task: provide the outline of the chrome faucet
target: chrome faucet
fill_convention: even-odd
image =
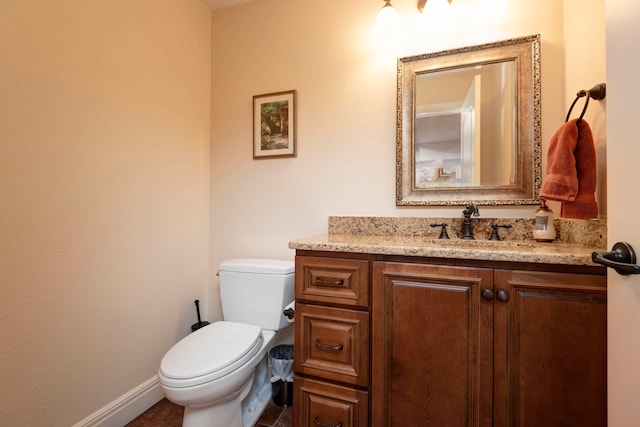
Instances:
[[[479,213],[478,207],[474,204],[468,204],[463,211],[464,218],[462,232],[462,239],[469,240],[474,240],[472,222],[471,216],[478,217]]]

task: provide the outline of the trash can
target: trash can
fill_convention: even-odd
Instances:
[[[293,383],[294,369],[293,364],[294,346],[285,344],[275,346],[270,350],[269,355],[272,373],[270,381],[272,385],[272,399],[275,405],[283,407],[288,407],[292,405],[293,399]]]

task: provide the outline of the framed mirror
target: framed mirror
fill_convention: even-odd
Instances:
[[[486,44],[407,57],[398,58],[397,114],[396,205],[400,206],[477,204],[482,205],[515,205],[538,204],[541,178],[540,111],[540,35],[535,35]]]

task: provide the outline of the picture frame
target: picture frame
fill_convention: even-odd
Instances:
[[[290,90],[253,96],[253,159],[296,157],[296,90]]]

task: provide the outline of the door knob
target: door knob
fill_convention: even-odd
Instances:
[[[640,266],[636,264],[636,255],[634,249],[627,242],[618,242],[613,245],[611,252],[599,251],[594,251],[592,254],[592,261],[595,263],[601,264],[614,269],[617,272],[622,275],[636,274],[640,274]]]

